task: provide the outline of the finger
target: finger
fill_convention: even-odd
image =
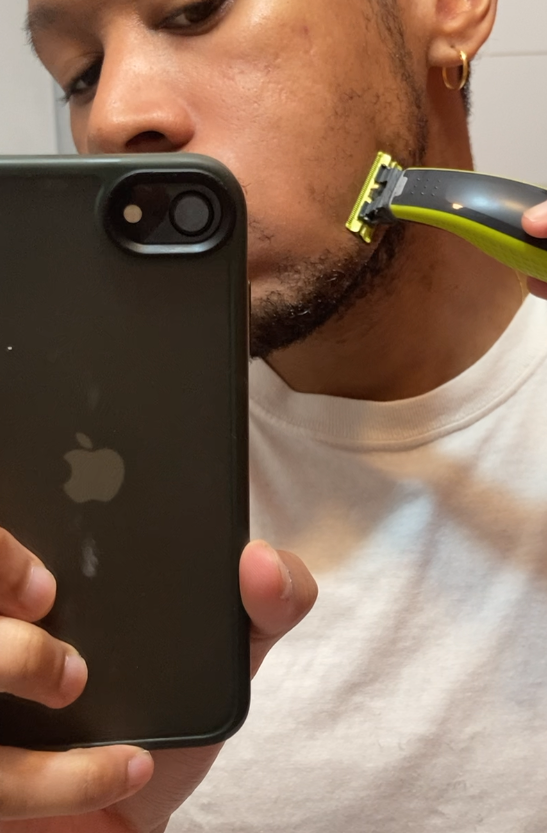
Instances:
[[[294,555],[286,552],[277,552],[264,542],[258,541],[248,546],[241,557],[240,580],[243,602],[251,621],[251,665],[254,676],[271,647],[304,618],[314,605],[317,595],[317,584],[301,560]]]
[[[61,709],[72,703],[82,694],[87,682],[87,667],[84,661],[73,648],[56,640],[37,626],[21,621],[0,617],[0,691],[22,698],[40,703],[50,708]]]
[[[547,300],[547,282],[533,278],[528,278],[528,288],[530,293],[540,298]]]
[[[543,238],[547,236],[547,201],[528,210],[523,216],[523,220],[522,224],[525,231],[530,235]]]
[[[54,603],[56,591],[56,583],[53,576],[34,555],[13,538],[7,531],[0,529],[0,614],[32,622],[36,622],[43,618],[51,609]]]
[[[153,760],[149,753],[130,747],[112,747],[89,750],[77,750],[65,753],[41,753],[5,748],[0,748],[0,820],[12,821],[83,814],[106,808],[140,790],[151,779],[153,772]]]

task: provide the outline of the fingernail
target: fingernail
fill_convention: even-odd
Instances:
[[[291,573],[280,557],[276,550],[271,547],[267,542],[260,542],[264,551],[276,566],[280,574],[283,585],[283,589],[281,595],[281,599],[285,601],[291,597],[293,592],[293,582]]]
[[[525,212],[525,216],[532,221],[537,221],[547,219],[547,201],[530,209]]]
[[[87,678],[88,672],[87,664],[80,654],[75,651],[72,653],[68,653],[66,657],[61,687],[62,691],[70,695],[81,688],[83,680]]]
[[[34,565],[31,570],[28,582],[21,595],[21,600],[26,607],[33,609],[42,606],[50,600],[56,589],[56,582],[54,577],[51,572],[41,565]]]
[[[128,762],[127,775],[128,785],[130,789],[135,789],[145,784],[149,779],[151,775],[152,763],[152,757],[149,752],[142,750]]]

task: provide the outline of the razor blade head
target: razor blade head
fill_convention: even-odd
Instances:
[[[357,235],[368,244],[372,243],[376,224],[370,217],[374,214],[368,209],[378,197],[378,192],[383,190],[392,171],[402,172],[401,166],[387,153],[380,151],[377,156],[357,200],[346,226],[348,230]]]

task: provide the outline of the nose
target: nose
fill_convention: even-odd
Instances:
[[[195,130],[194,120],[185,99],[183,78],[174,78],[173,66],[165,67],[161,55],[159,61],[157,52],[153,55],[141,44],[133,44],[132,50],[127,43],[123,49],[118,41],[116,49],[106,50],[99,83],[85,124],[80,127],[83,133],[76,142],[85,153],[99,154],[108,153],[120,154],[126,153],[173,152],[185,149],[194,136]],[[75,124],[75,135],[79,132]]]

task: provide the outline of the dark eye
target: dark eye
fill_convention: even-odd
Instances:
[[[210,24],[214,22],[217,15],[227,7],[230,0],[196,0],[186,4],[170,15],[161,24],[161,29],[181,30],[191,33],[199,34]]]
[[[74,98],[80,97],[90,93],[99,83],[103,62],[102,58],[97,60],[71,82],[65,92],[65,98],[67,102]]]

